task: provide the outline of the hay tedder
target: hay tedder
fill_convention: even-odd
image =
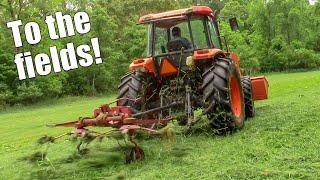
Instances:
[[[134,60],[129,67],[130,72],[121,78],[118,96],[114,102],[116,106],[105,104],[94,110],[93,116],[81,118],[77,121],[60,124],[48,125],[55,127],[61,126],[76,127],[71,134],[81,136],[108,136],[114,131],[129,135],[130,139],[134,146],[129,153],[129,161],[141,159],[145,155],[134,139],[134,131],[144,131],[151,134],[157,134],[159,128],[168,124],[172,120],[176,120],[181,125],[192,127],[197,121],[194,111],[199,111],[206,116],[208,126],[220,134],[243,128],[245,118],[254,116],[254,101],[268,98],[268,83],[264,76],[254,77],[243,76],[239,59],[236,53],[230,52],[224,38],[220,36],[216,14],[213,10],[205,6],[192,6],[191,8],[181,9],[155,14],[149,14],[141,17],[138,22],[148,27],[147,57]],[[94,132],[87,129],[88,126],[112,127],[112,130],[102,133]],[[230,23],[233,29],[237,29],[237,22],[233,19]]]

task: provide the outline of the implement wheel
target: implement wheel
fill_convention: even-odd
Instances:
[[[251,80],[249,76],[245,76],[241,77],[241,82],[243,90],[244,95],[245,107],[245,111],[246,117],[254,117],[255,110],[254,107],[254,101],[252,97],[252,87]]]
[[[143,160],[145,158],[144,151],[138,146],[134,146],[136,147],[133,147],[129,150],[126,152],[126,155],[125,160],[127,164],[131,163],[131,162]]]
[[[203,94],[204,107],[204,111],[207,115],[210,121],[211,127],[215,129],[217,133],[222,134],[226,132],[235,130],[243,127],[244,123],[245,115],[245,107],[243,93],[240,80],[240,75],[234,63],[228,58],[216,58],[214,62],[204,67],[202,88]]]

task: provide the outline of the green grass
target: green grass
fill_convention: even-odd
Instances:
[[[69,128],[46,128],[45,124],[55,122],[62,122],[75,119],[80,115],[90,115],[93,108],[105,102],[112,100],[112,98],[70,98],[54,101],[47,105],[39,105],[13,109],[0,113],[0,179],[92,179],[156,179],[243,179],[255,178],[284,179],[290,178],[313,179],[320,178],[320,72],[305,72],[301,73],[271,74],[267,76],[270,86],[270,95],[268,100],[256,102],[256,117],[247,121],[244,129],[234,134],[223,137],[219,136],[194,135],[187,137],[176,135],[171,139],[153,138],[139,142],[146,153],[146,160],[128,165],[123,164],[123,153],[115,150],[116,144],[115,140],[109,139],[105,140],[101,143],[93,143],[89,145],[90,152],[83,156],[72,156],[75,151],[75,145],[66,138],[59,141],[49,147],[41,147],[36,145],[37,138],[44,134],[54,135],[73,130]],[[47,150],[47,160],[34,163],[21,159],[40,150]]]

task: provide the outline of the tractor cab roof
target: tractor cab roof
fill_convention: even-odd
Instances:
[[[180,22],[184,20],[185,19],[187,15],[202,16],[214,16],[214,11],[210,8],[206,6],[192,6],[191,8],[187,8],[183,9],[169,11],[155,14],[151,14],[145,15],[140,17],[139,22],[141,24],[146,24],[154,22],[159,22],[160,27],[161,26],[168,26],[168,27],[172,26],[176,24],[180,21]]]

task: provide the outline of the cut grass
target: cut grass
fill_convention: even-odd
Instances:
[[[37,146],[36,142],[39,137],[45,134],[56,135],[72,130],[72,128],[47,128],[44,124],[73,120],[80,116],[87,116],[91,114],[93,108],[114,98],[66,98],[53,103],[13,109],[0,113],[0,131],[1,135],[0,142],[0,172],[1,178],[8,179],[116,179],[203,179],[242,179],[261,178],[284,179],[290,178],[313,179],[320,178],[320,85],[320,72],[304,72],[302,73],[272,74],[267,77],[270,85],[270,95],[268,100],[256,102],[256,117],[247,121],[244,129],[234,134],[223,137],[202,135],[196,134],[189,137],[175,136],[171,139],[153,138],[140,141],[146,155],[146,160],[128,165],[124,164],[123,152],[118,150],[116,140],[106,139],[102,143],[94,142],[88,146],[90,151],[82,155],[75,153],[75,145],[68,138],[62,139],[54,144],[43,146]],[[42,156],[41,152],[47,152],[47,156]]]

